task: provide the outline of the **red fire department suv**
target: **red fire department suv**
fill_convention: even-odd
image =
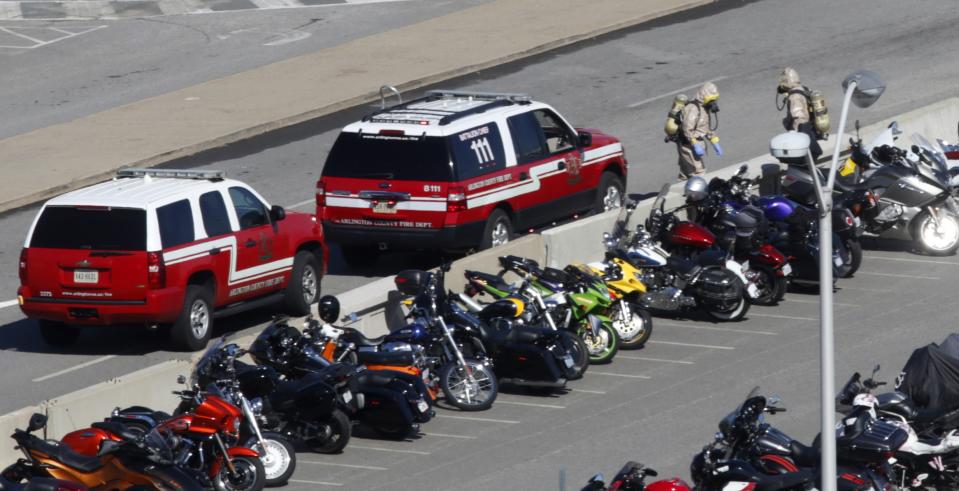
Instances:
[[[275,301],[284,301],[291,314],[306,315],[319,294],[321,276],[325,271],[327,254],[321,228],[311,214],[285,212],[280,206],[271,206],[247,184],[225,178],[220,171],[145,170],[133,169],[120,171],[114,180],[62,195],[47,202],[38,213],[24,244],[19,263],[21,285],[17,293],[25,316],[39,321],[41,335],[50,345],[63,346],[76,342],[80,326],[124,324],[167,326],[178,349],[196,350],[203,348],[211,335],[213,317],[230,314]]]
[[[369,261],[373,250],[391,248],[454,249],[485,248],[507,242],[515,232],[590,210],[600,211],[620,206],[627,169],[622,144],[615,138],[593,130],[576,130],[549,106],[521,94],[478,93],[431,91],[425,97],[382,110],[344,128],[330,151],[317,186],[317,213],[329,241],[341,244],[347,262]]]

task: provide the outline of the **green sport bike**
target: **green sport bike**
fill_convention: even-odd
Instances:
[[[516,256],[498,257],[502,270],[498,276],[469,271],[465,274],[468,280],[467,294],[482,292],[497,298],[519,295],[526,297],[527,303],[542,310],[546,321],[553,327],[570,331],[576,334],[585,343],[589,363],[600,364],[611,362],[618,350],[621,341],[607,313],[614,304],[603,280],[586,267],[569,266],[564,271],[552,268],[540,268],[536,261]],[[523,278],[526,291],[517,291],[516,287],[505,282],[501,277],[507,270]]]

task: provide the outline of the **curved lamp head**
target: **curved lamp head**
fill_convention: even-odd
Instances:
[[[805,158],[810,144],[810,139],[808,135],[804,133],[794,131],[790,131],[773,137],[770,142],[770,153],[780,161],[788,161]]]
[[[876,72],[868,70],[859,70],[846,77],[842,84],[843,90],[847,90],[850,83],[854,82],[856,83],[852,99],[853,103],[860,108],[864,108],[873,104],[881,95],[885,89],[885,84]]]

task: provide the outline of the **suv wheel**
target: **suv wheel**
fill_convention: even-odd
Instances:
[[[67,347],[75,344],[80,334],[80,329],[72,326],[68,326],[63,323],[45,320],[38,321],[42,339],[49,345],[55,347]]]
[[[480,244],[480,249],[483,250],[508,243],[511,239],[513,234],[512,224],[509,217],[505,211],[501,209],[496,209],[489,215]]]
[[[621,207],[623,202],[624,194],[624,185],[620,177],[611,172],[604,172],[601,177],[597,192],[594,210],[597,214]]]
[[[290,280],[285,292],[285,302],[290,314],[297,316],[305,316],[310,314],[312,304],[316,302],[319,296],[321,279],[317,266],[317,262],[314,255],[306,251],[300,251],[295,256]]]
[[[204,348],[211,336],[213,320],[213,295],[209,288],[198,285],[187,285],[184,303],[180,315],[171,328],[171,336],[176,348],[185,351],[196,351]]]

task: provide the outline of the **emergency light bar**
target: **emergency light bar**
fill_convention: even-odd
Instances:
[[[481,100],[507,100],[518,103],[528,103],[533,100],[528,94],[522,93],[475,92],[471,91],[442,90],[430,90],[425,93],[425,97],[463,98],[467,98]]]
[[[156,169],[130,168],[117,171],[116,178],[123,178],[145,177],[162,178],[194,179],[203,180],[222,180],[226,178],[226,171],[218,170],[192,170],[170,169]]]

